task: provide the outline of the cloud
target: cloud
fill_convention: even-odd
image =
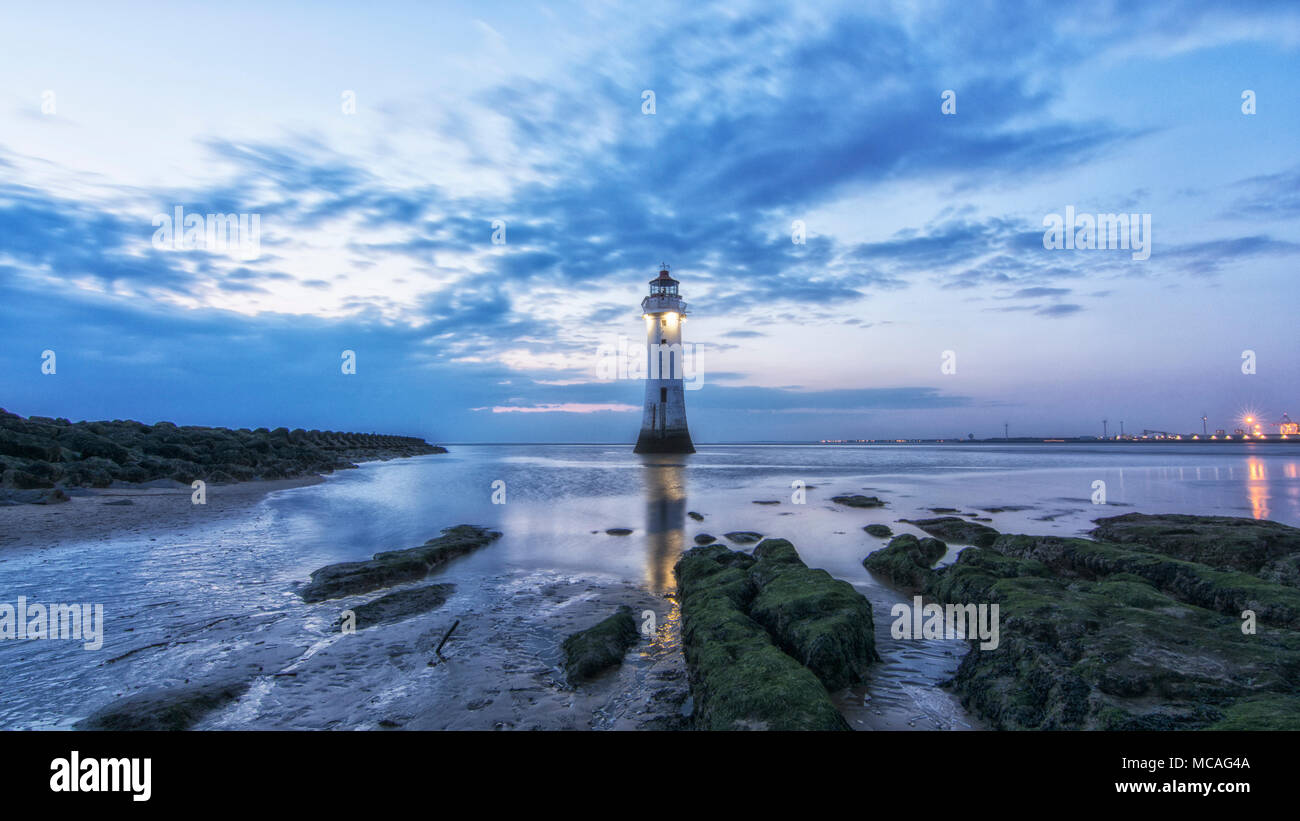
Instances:
[[[603,404],[577,403],[556,403],[528,406],[509,405],[478,408],[472,409],[476,411],[489,410],[493,413],[572,413],[585,414],[603,412],[637,412],[643,409],[639,406],[626,404],[607,403]]]
[[[675,264],[694,313],[712,318],[717,339],[758,339],[757,320],[858,334],[844,326],[884,326],[871,337],[899,334],[891,353],[928,342],[915,320],[932,318],[934,295],[956,290],[971,301],[998,300],[999,319],[1032,330],[1045,318],[1094,319],[1089,307],[1137,280],[1217,275],[1234,263],[1288,260],[1300,249],[1285,220],[1300,213],[1300,170],[1261,168],[1243,181],[1205,193],[1207,211],[1254,221],[1245,233],[1216,227],[1193,242],[1156,246],[1145,264],[1124,255],[1043,250],[1037,193],[1096,161],[1126,156],[1163,131],[1070,99],[1068,85],[1043,79],[1096,68],[1145,42],[1168,53],[1189,53],[1208,44],[1268,41],[1260,22],[1278,15],[1285,42],[1294,42],[1295,14],[1180,3],[1170,11],[1116,6],[1101,14],[1067,11],[1048,18],[1018,8],[942,5],[932,10],[777,7],[759,3],[743,16],[703,5],[629,16],[626,28],[586,52],[556,50],[548,67],[465,92],[389,101],[381,133],[356,139],[341,128],[258,133],[248,122],[194,135],[205,152],[202,171],[163,187],[45,167],[40,151],[0,152],[0,295],[8,362],[24,373],[27,340],[48,339],[71,352],[72,371],[94,361],[119,365],[78,393],[17,379],[15,394],[23,402],[63,401],[86,412],[132,407],[148,396],[169,413],[235,406],[253,390],[262,394],[229,411],[273,423],[285,407],[323,427],[330,412],[426,431],[449,425],[482,432],[480,417],[543,414],[604,417],[637,410],[638,385],[593,383],[582,365],[605,326],[636,329],[637,303],[660,258]],[[941,392],[902,378],[865,390],[811,391],[746,386],[758,368],[737,358],[701,394],[714,413],[797,414],[972,408],[980,396]],[[153,249],[151,217],[177,204],[202,212],[257,213],[264,219],[263,255],[254,261]],[[1157,178],[1097,181],[1120,204],[1162,194]],[[341,349],[357,349],[362,370],[351,384],[334,378]],[[793,244],[789,225],[816,212],[832,224]],[[958,115],[943,117],[938,94],[958,89]],[[656,114],[639,111],[644,87],[656,91]],[[506,222],[506,244],[492,244],[492,223]],[[496,27],[474,29],[499,44]],[[151,350],[148,366],[130,352]]]

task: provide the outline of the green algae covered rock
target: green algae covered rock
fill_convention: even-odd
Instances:
[[[1000,535],[998,531],[985,525],[953,516],[945,516],[934,518],[915,520],[903,520],[931,535],[948,543],[988,547]]]
[[[1155,587],[1189,603],[1228,615],[1239,616],[1243,610],[1253,610],[1262,622],[1295,627],[1300,626],[1300,589],[1265,581],[1249,573],[1218,570],[1203,564],[1170,558],[1143,550],[1132,550],[1125,546],[1075,538],[1017,536],[1000,537],[993,546],[1002,555],[1039,560],[1060,575],[1094,578],[1123,573],[1139,577]]]
[[[833,502],[847,506],[857,508],[874,508],[883,507],[885,503],[875,496],[868,496],[857,494],[850,495],[841,495],[832,497]]]
[[[188,729],[207,715],[242,697],[252,683],[247,680],[230,680],[147,691],[110,703],[75,725],[75,729],[94,731],[178,731]]]
[[[1177,559],[1200,563],[1216,569],[1250,573],[1266,581],[1300,587],[1300,529],[1265,520],[1228,517],[1132,513],[1119,516],[1097,519],[1097,527],[1090,533],[1096,540],[1120,544],[1135,550],[1145,550]]]
[[[716,545],[686,551],[676,565],[683,618],[682,638],[695,704],[694,721],[696,728],[710,730],[849,730],[815,674],[776,647],[765,629],[746,614],[748,605],[756,593],[755,584],[748,571],[755,561],[751,556]]]
[[[569,636],[563,643],[562,648],[565,659],[564,668],[570,684],[576,684],[620,663],[629,648],[637,642],[639,633],[631,608],[625,605],[619,607],[615,613],[592,627]]]
[[[1295,726],[1300,660],[1300,635],[1293,617],[1295,590],[1239,571],[1227,571],[1151,552],[1150,543],[1123,545],[1054,537],[1006,535],[987,548],[966,548],[952,565],[935,571],[923,593],[940,602],[998,604],[1001,637],[997,648],[982,650],[975,645],[963,660],[952,683],[965,704],[996,728],[1065,730],[1280,729]],[[1255,629],[1245,629],[1241,609],[1256,609]]]
[[[317,602],[332,598],[367,592],[423,578],[440,565],[489,544],[500,537],[501,533],[470,525],[460,525],[443,530],[443,534],[415,548],[377,553],[371,560],[333,564],[314,571],[309,582],[300,593],[305,602]]]
[[[431,584],[394,592],[353,608],[356,629],[363,629],[373,626],[402,620],[411,616],[432,611],[441,607],[455,591],[455,584]]]
[[[756,547],[753,556],[717,545],[692,549],[682,556],[676,567],[683,616],[682,639],[696,705],[695,724],[702,729],[848,730],[848,726],[831,701],[826,687],[836,689],[858,680],[864,668],[876,659],[870,604],[850,586],[822,571],[808,568],[788,541],[769,538]]]
[[[931,580],[933,565],[947,553],[947,547],[942,541],[930,537],[919,539],[911,534],[901,534],[890,541],[887,547],[869,554],[863,561],[864,567],[882,577],[890,584],[905,593],[912,594],[921,592]]]
[[[765,628],[780,648],[812,671],[828,690],[834,691],[861,681],[867,667],[878,658],[874,648],[874,629],[870,603],[847,582],[836,579],[824,570],[808,568],[799,557],[792,544],[784,539],[769,539],[756,546],[753,556],[758,559],[751,572],[758,584],[757,593],[750,605],[749,615]]]
[[[0,409],[0,487],[11,489],[60,485],[104,487],[116,481],[141,483],[168,478],[187,483],[199,478],[213,483],[308,476],[354,467],[354,462],[447,452],[416,437],[312,431],[256,430],[184,426],[163,422],[150,425],[128,420],[73,423],[66,419],[20,416]]]

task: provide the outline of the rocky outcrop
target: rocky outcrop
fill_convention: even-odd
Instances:
[[[873,536],[879,538],[889,538],[892,534],[892,530],[888,525],[876,523],[864,526],[864,531]]]
[[[355,467],[354,462],[447,452],[442,448],[412,437],[279,428],[252,430],[177,426],[166,421],[151,425],[133,421],[78,422],[44,417],[25,418],[0,410],[0,486],[13,489],[53,488],[56,484],[66,486],[106,487],[115,482],[141,483],[167,478],[188,484],[199,478],[212,483],[310,476]]]
[[[1000,535],[998,531],[985,525],[952,516],[914,520],[902,520],[945,542],[982,547],[988,547]]]
[[[370,560],[329,565],[312,572],[310,582],[299,592],[305,602],[317,602],[332,598],[367,592],[423,578],[442,564],[489,544],[500,537],[501,533],[470,525],[459,525],[444,530],[442,535],[416,548],[378,553]]]
[[[834,578],[826,570],[807,568],[789,541],[782,539],[767,539],[755,548],[752,556],[758,560],[750,570],[758,592],[749,605],[749,615],[766,628],[779,647],[813,672],[829,690],[834,691],[861,681],[867,667],[878,658],[874,649],[874,631],[870,603],[848,583]]]
[[[112,703],[77,723],[75,729],[99,731],[175,731],[188,729],[209,713],[241,697],[249,689],[250,681],[240,680],[185,686],[167,689],[147,691]]]
[[[859,679],[866,667],[876,660],[870,604],[850,586],[822,571],[807,568],[788,541],[770,538],[759,545],[752,556],[719,545],[690,549],[675,566],[682,609],[682,641],[696,703],[695,724],[702,729],[848,730],[848,726],[831,701],[826,687],[836,689]]]
[[[1264,580],[1300,588],[1300,530],[1270,521],[1230,517],[1132,513],[1094,520],[1097,526],[1090,534],[1097,540],[1119,544],[1137,550],[1145,550],[1174,558],[1206,565],[1216,569],[1250,573]]]
[[[863,561],[864,567],[880,576],[892,586],[910,595],[918,593],[925,589],[933,575],[932,566],[947,553],[947,547],[942,541],[930,537],[919,539],[911,534],[902,534],[891,540],[887,547],[869,554]]]
[[[877,497],[856,494],[852,495],[841,495],[832,497],[832,501],[849,507],[860,508],[876,508],[884,506],[884,502]]]
[[[592,627],[569,636],[563,643],[564,667],[569,684],[575,685],[621,663],[628,649],[638,642],[638,630],[631,608],[623,605],[612,615]]]
[[[1265,581],[1249,573],[1217,570],[1204,564],[1174,559],[1124,546],[1072,538],[1016,536],[1001,536],[992,547],[1003,555],[1038,560],[1060,576],[1099,579],[1119,574],[1128,574],[1139,578],[1146,583],[1187,603],[1235,617],[1245,610],[1254,611],[1262,622],[1294,628],[1300,627],[1300,589]]]
[[[952,604],[999,604],[1001,641],[995,649],[970,649],[952,682],[965,703],[997,729],[1275,729],[1295,725],[1296,681],[1300,679],[1300,642],[1296,590],[1238,570],[1225,570],[1156,552],[1204,558],[1224,564],[1243,560],[1219,556],[1209,542],[1215,529],[1240,527],[1199,516],[1172,524],[1176,532],[1161,533],[1149,520],[1125,518],[1111,534],[1143,532],[1129,544],[1053,537],[1004,535],[987,548],[966,548],[952,565],[931,572],[924,593],[929,599]],[[1243,566],[1274,567],[1284,557],[1264,552]],[[1300,535],[1296,529],[1272,524],[1262,531],[1288,539]],[[1255,611],[1255,631],[1243,630],[1242,610]]]
[[[354,627],[359,630],[382,624],[396,622],[412,616],[438,609],[448,600],[455,590],[455,584],[431,584],[423,586],[394,592],[352,608],[355,619]],[[341,624],[346,622],[340,619]]]

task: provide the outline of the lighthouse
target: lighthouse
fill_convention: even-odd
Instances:
[[[649,294],[641,301],[647,336],[647,362],[644,410],[640,432],[634,453],[695,453],[688,427],[684,400],[682,330],[688,308],[678,292],[679,282],[671,277],[667,265],[663,264],[656,279],[650,281]]]

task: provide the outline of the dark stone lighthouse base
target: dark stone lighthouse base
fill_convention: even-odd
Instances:
[[[642,430],[633,453],[692,453],[696,452],[688,430],[671,431]]]

